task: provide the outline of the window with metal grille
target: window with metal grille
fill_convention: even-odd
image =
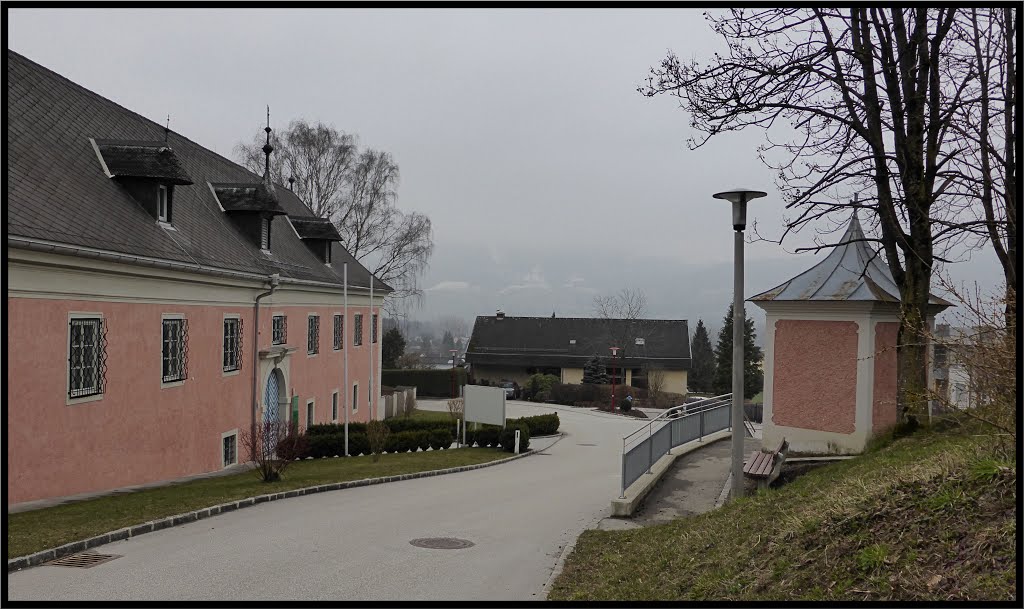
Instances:
[[[241,348],[242,322],[240,318],[224,318],[223,345],[223,372],[239,370],[241,368],[242,352]]]
[[[69,397],[74,398],[96,395],[105,392],[105,353],[106,347],[104,322],[102,318],[76,318],[70,320],[69,359]]]
[[[270,251],[270,238],[271,220],[268,218],[263,218],[261,222],[260,246],[262,250]]]
[[[224,437],[222,443],[223,466],[227,466],[235,464],[237,461],[237,435],[235,434]]]
[[[314,423],[314,400],[309,400],[307,403],[307,415],[306,419],[307,423],[307,428]]]
[[[372,315],[371,330],[371,339],[372,343],[377,343],[378,339],[378,314]]]
[[[275,315],[272,319],[272,344],[277,345],[286,343],[287,339],[287,318],[283,315]]]
[[[307,345],[307,354],[317,354],[319,351],[319,315],[309,315],[308,320]]]
[[[333,318],[333,350],[339,350],[343,348],[343,330],[344,332],[343,323],[344,317],[337,313]]]
[[[353,385],[352,392],[352,411],[353,413],[358,411],[359,400],[358,383]]]
[[[162,324],[162,382],[184,381],[187,376],[187,320],[180,318],[176,319],[163,319]]]
[[[339,396],[337,391],[332,393],[332,421],[337,421],[338,417],[338,398]]]
[[[362,327],[363,314],[354,314],[354,346],[361,346],[363,336]]]

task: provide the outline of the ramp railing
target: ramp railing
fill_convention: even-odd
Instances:
[[[626,489],[644,474],[651,474],[653,464],[673,448],[694,440],[700,440],[707,435],[730,428],[731,422],[730,417],[732,394],[730,393],[670,408],[623,438],[620,498],[624,498]]]

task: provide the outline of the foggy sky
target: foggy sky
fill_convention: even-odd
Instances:
[[[740,186],[768,191],[769,196],[751,203],[748,215],[767,236],[780,234],[783,207],[770,170],[757,160],[756,148],[765,138],[759,130],[721,135],[694,152],[686,148],[690,119],[670,97],[646,99],[635,90],[670,48],[682,58],[707,58],[724,48],[696,9],[577,10],[165,9],[12,9],[7,23],[9,48],[161,124],[170,113],[172,129],[229,158],[237,141],[250,139],[262,126],[269,103],[272,127],[281,128],[294,118],[325,122],[358,136],[361,144],[393,153],[401,171],[398,206],[427,214],[433,222],[436,251],[422,282],[426,297],[411,317],[426,319],[452,313],[469,319],[501,308],[511,315],[591,316],[593,296],[633,286],[647,292],[652,317],[688,319],[719,327],[732,291],[732,235],[728,204],[711,198],[712,193]],[[747,245],[746,296],[769,289],[816,263],[824,254],[791,254],[813,237],[808,231],[782,246],[762,242]],[[995,256],[987,249],[949,270],[957,281],[978,281],[984,290],[994,290],[1002,277]],[[763,324],[761,309],[748,305],[748,314]]]

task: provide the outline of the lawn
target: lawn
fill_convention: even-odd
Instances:
[[[368,457],[334,458],[311,460],[294,463],[285,471],[282,481],[264,484],[251,472],[187,482],[170,486],[105,497],[42,509],[7,515],[8,559],[46,549],[151,520],[252,496],[329,483],[405,474],[488,462],[511,456],[497,448],[461,448],[463,449],[382,455],[376,464]]]
[[[922,432],[871,451],[859,458],[812,469],[782,487],[739,500],[715,511],[661,525],[622,531],[589,530],[582,534],[550,592],[549,600],[669,600],[878,601],[1013,600],[1016,596],[1016,523],[1015,462],[995,460],[978,439],[966,434]]]
[[[410,417],[417,420],[430,421],[448,423],[454,428],[454,424],[449,413],[446,411],[435,411],[414,409]]]

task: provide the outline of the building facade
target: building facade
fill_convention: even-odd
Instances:
[[[858,219],[854,216],[839,244],[823,261],[785,283],[748,299],[766,312],[763,444],[775,446],[785,437],[794,451],[821,453],[859,453],[871,437],[895,425],[898,419],[896,349],[899,324],[899,292],[890,272],[867,245]],[[932,295],[928,323],[933,324],[935,315],[950,304]]]
[[[315,422],[367,421],[379,407],[381,301],[390,291],[344,250],[334,226],[315,217],[291,191],[224,158],[8,50],[7,325],[8,504],[137,485],[219,470],[247,460],[241,437],[256,421],[274,417],[304,427]],[[267,144],[267,166],[274,150]]]
[[[595,356],[601,357],[610,378],[617,384],[635,385],[651,370],[657,371],[663,379],[663,391],[687,394],[687,376],[691,364],[687,320],[620,319],[537,317],[509,317],[500,311],[495,315],[476,318],[465,356],[474,380],[496,382],[511,381],[525,386],[532,374],[539,373],[557,375],[562,383],[577,384],[582,382],[585,364]],[[616,356],[612,357],[611,347],[617,347]]]

